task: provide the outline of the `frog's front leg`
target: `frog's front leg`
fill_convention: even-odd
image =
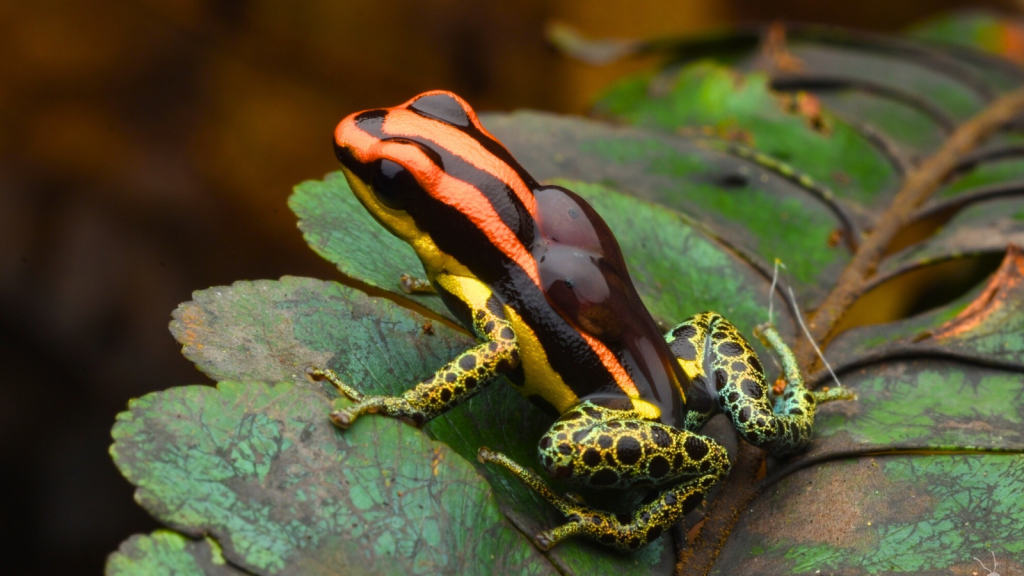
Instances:
[[[431,376],[400,396],[369,396],[344,383],[333,371],[324,369],[308,369],[307,373],[316,380],[328,380],[344,395],[355,402],[353,406],[332,412],[330,416],[335,425],[346,430],[360,414],[377,413],[404,419],[419,426],[468,399],[503,374],[516,367],[520,359],[515,332],[503,313],[503,307],[483,284],[474,279],[445,276],[438,282],[452,293],[470,309],[475,334],[482,343],[462,353]]]
[[[775,329],[769,325],[760,326],[756,334],[779,356],[787,382],[787,392],[772,405],[762,365],[750,345],[735,326],[717,313],[707,312],[695,316],[672,330],[667,337],[670,346],[686,372],[696,384],[713,388],[718,397],[718,404],[745,440],[777,456],[793,454],[806,448],[812,437],[816,405],[823,402],[854,398],[853,393],[846,388],[835,388],[826,392],[809,391],[805,386],[795,356]]]
[[[539,443],[540,460],[551,476],[585,486],[599,488],[663,487],[653,497],[626,517],[591,508],[580,501],[556,495],[538,475],[501,454],[482,447],[478,455],[481,462],[497,463],[509,470],[569,518],[568,523],[536,535],[537,542],[544,550],[571,536],[584,535],[623,550],[635,550],[653,540],[701,502],[706,492],[728,473],[730,465],[725,449],[710,438],[642,418],[635,410],[611,409],[584,402],[560,417]]]

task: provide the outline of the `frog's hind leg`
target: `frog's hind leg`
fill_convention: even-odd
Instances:
[[[480,461],[501,464],[545,498],[570,519],[568,523],[537,535],[537,543],[546,549],[571,536],[584,535],[623,550],[634,550],[649,543],[700,503],[708,490],[727,474],[730,466],[725,449],[713,440],[691,432],[643,419],[636,411],[607,408],[586,401],[563,415],[541,440],[539,446],[540,460],[552,476],[590,487],[619,488],[665,486],[651,499],[626,517],[594,509],[578,501],[556,495],[538,475],[520,466],[503,455],[484,449],[479,452]]]
[[[811,392],[805,386],[794,355],[772,326],[761,327],[759,335],[780,358],[787,381],[787,392],[772,405],[762,365],[749,343],[730,322],[716,313],[708,312],[695,317],[693,321],[684,324],[670,332],[670,346],[677,355],[687,372],[697,372],[713,386],[717,394],[720,409],[731,418],[737,430],[745,440],[778,456],[800,452],[811,440],[816,404],[827,401],[853,398],[852,392],[841,388],[825,392]]]

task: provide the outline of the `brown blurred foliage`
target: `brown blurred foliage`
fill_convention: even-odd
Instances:
[[[0,4],[0,459],[0,534],[7,573],[96,573],[122,538],[156,526],[131,500],[131,488],[118,474],[106,453],[113,417],[131,397],[176,385],[207,381],[181,355],[166,329],[170,311],[195,290],[243,279],[274,278],[287,274],[333,278],[333,268],[306,248],[285,203],[291,186],[335,169],[329,138],[335,122],[354,110],[398,103],[426,89],[445,88],[458,92],[480,109],[538,108],[579,114],[595,91],[613,78],[651,62],[628,62],[597,70],[561,58],[543,43],[543,23],[558,19],[594,36],[639,37],[690,33],[745,20],[787,18],[890,30],[943,10],[978,2],[919,0],[828,3],[805,0],[666,1],[582,0],[483,2],[471,0],[378,0],[374,2],[227,0],[9,0]],[[1012,1],[984,3],[1011,9]]]

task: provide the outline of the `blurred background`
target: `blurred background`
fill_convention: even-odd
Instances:
[[[693,33],[744,21],[784,18],[890,32],[947,10],[969,7],[1019,11],[1015,1],[867,0],[839,5],[811,0],[647,0],[577,0],[482,2],[474,0],[277,1],[255,0],[7,0],[0,4],[0,532],[4,573],[95,574],[124,538],[157,526],[132,500],[132,488],[118,473],[107,454],[111,424],[130,398],[177,385],[208,381],[183,356],[167,330],[171,310],[195,290],[240,280],[297,275],[334,278],[334,268],[305,247],[286,202],[292,185],[336,169],[329,137],[337,120],[355,110],[397,104],[426,89],[445,88],[461,94],[479,110],[508,110],[524,107],[579,114],[599,89],[614,78],[653,63],[636,61],[596,69],[560,57],[542,40],[544,23],[560,20],[591,36],[640,37]]]

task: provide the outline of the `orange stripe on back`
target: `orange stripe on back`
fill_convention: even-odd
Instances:
[[[475,167],[492,175],[512,189],[520,201],[531,215],[536,217],[536,201],[534,196],[513,168],[487,150],[473,137],[457,128],[440,121],[430,119],[405,109],[392,109],[384,120],[383,131],[390,136],[428,138]]]
[[[357,157],[360,162],[369,163],[381,158],[394,159],[416,174],[426,193],[444,203],[454,207],[472,221],[502,253],[524,270],[539,289],[543,290],[535,260],[516,235],[502,220],[487,197],[477,187],[450,176],[432,162],[418,146],[401,142],[387,142],[363,131],[347,118],[336,127],[335,138],[339,145],[347,146]],[[473,138],[455,128],[438,121],[428,119],[407,110],[390,109],[384,120],[384,131],[389,135],[401,137],[428,137],[481,170],[485,170],[509,185],[521,199],[528,198],[530,203],[524,202],[533,215],[536,206],[534,196],[509,166],[488,152]],[[618,359],[604,343],[577,327],[577,332],[582,336],[620,388],[630,397],[637,398],[640,394],[635,384]]]

